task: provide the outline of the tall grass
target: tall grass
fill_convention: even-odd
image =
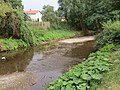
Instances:
[[[105,74],[103,79],[101,85],[100,85],[98,90],[120,90],[120,51],[115,51],[117,52],[113,52],[111,56],[113,56],[111,58],[111,62],[114,64],[111,66],[111,70],[106,74]]]
[[[32,29],[33,34],[33,38],[34,44],[36,44],[40,42],[51,41],[51,40],[60,39],[72,37],[76,35],[76,34],[80,32],[66,30],[44,30],[37,28],[33,30]]]

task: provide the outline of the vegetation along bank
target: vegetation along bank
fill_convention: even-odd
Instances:
[[[120,50],[120,21],[116,20],[118,21],[108,21],[108,22],[103,24],[104,30],[97,36],[96,45],[99,49],[97,52],[93,53],[90,54],[88,59],[82,63],[73,67],[71,70],[61,76],[55,81],[49,84],[46,90],[118,90],[120,89],[119,85],[120,83],[119,79],[119,75],[120,69],[119,70],[120,60],[120,54],[119,56]]]
[[[42,44],[42,42],[48,42],[54,40],[66,38],[72,37],[76,35],[78,33],[76,31],[72,31],[62,30],[46,30],[34,29],[36,30],[31,30],[32,35],[33,33],[32,38],[33,39],[32,43],[27,43],[21,39],[14,39],[11,37],[12,38],[8,38],[0,39],[0,51],[3,52],[1,51],[15,50],[15,49],[28,47],[32,45],[32,46],[35,45]]]
[[[0,16],[0,52],[5,51],[18,49],[17,48],[27,47],[39,44],[42,42],[46,41],[50,41],[52,40],[65,38],[72,37],[76,35],[76,31],[72,31],[64,29],[55,29],[57,30],[50,28],[52,29],[46,30],[45,30],[38,28],[32,28],[26,24],[26,21],[25,23],[22,7],[21,0],[19,1],[13,1],[15,2],[10,1],[6,1],[2,0],[4,1],[0,1],[0,13],[1,11]]]

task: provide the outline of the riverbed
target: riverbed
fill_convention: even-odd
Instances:
[[[57,79],[58,77],[69,70],[75,65],[84,61],[88,56],[91,52],[95,50],[94,45],[94,41],[89,41],[84,43],[70,44],[64,44],[56,43],[47,45],[33,47],[26,49],[21,49],[14,51],[0,53],[0,58],[4,57],[7,59],[5,60],[1,60],[0,63],[0,90],[43,90],[48,84],[50,82]]]

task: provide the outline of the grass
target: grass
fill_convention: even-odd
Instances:
[[[37,40],[44,41],[50,41],[55,39],[59,39],[72,37],[76,35],[77,32],[73,31],[61,30],[34,30],[32,31],[35,36],[33,37],[37,39]]]
[[[101,84],[99,88],[97,89],[100,90],[120,90],[120,51],[115,51],[117,52],[113,52],[111,56],[113,56],[111,58],[111,62],[113,62],[113,64],[110,71],[106,74],[105,74]]]
[[[45,30],[40,28],[34,27],[36,28],[30,27],[31,29],[32,34],[33,32],[33,44],[39,44],[41,42],[47,42],[53,40],[63,39],[73,37],[77,35],[75,34],[79,34],[81,33],[77,31],[63,30]]]

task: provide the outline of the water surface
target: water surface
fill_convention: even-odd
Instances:
[[[70,69],[71,69],[71,67],[83,61],[85,57],[86,58],[87,58],[90,52],[94,51],[94,41],[89,42],[80,44],[57,45],[53,46],[46,45],[42,46],[38,46],[31,48],[27,49],[23,49],[15,51],[10,52],[0,53],[0,58],[5,57],[6,57],[6,61],[0,61],[0,76],[7,75],[6,77],[9,77],[7,76],[11,75],[16,72],[17,73],[19,74],[20,72],[25,73],[31,73],[35,80],[35,84],[34,82],[28,89],[29,90],[41,90],[50,82],[58,78],[58,76],[62,75],[62,74]],[[17,88],[17,86],[12,89],[15,90],[14,88]],[[24,90],[22,89],[17,89],[20,90]],[[23,80],[23,82],[27,82],[25,81]],[[21,88],[20,86],[19,88]]]

